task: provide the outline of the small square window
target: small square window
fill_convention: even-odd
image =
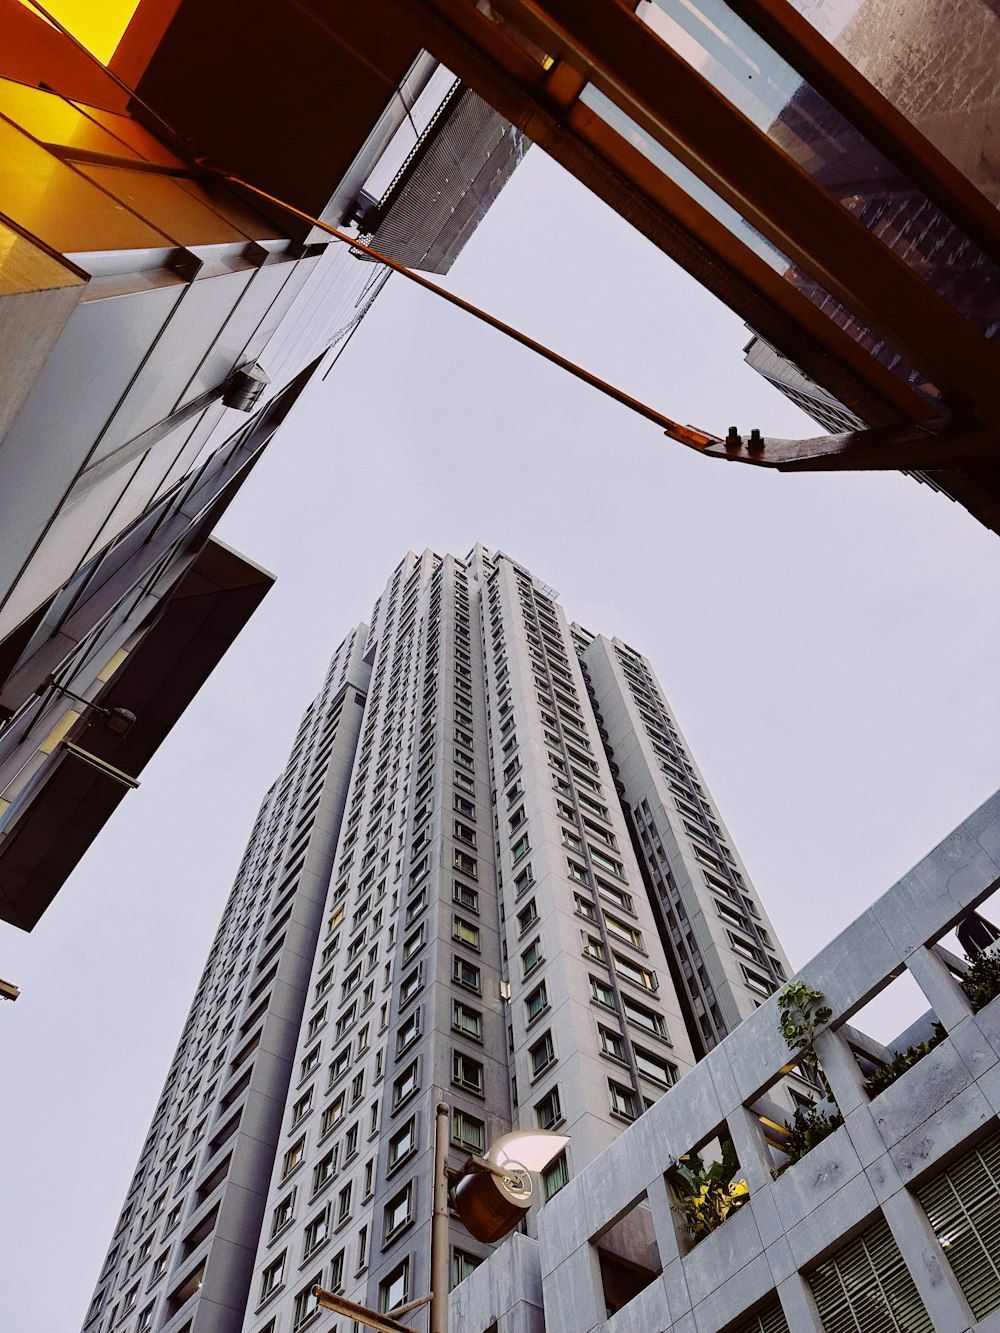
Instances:
[[[533,1077],[537,1077],[554,1062],[555,1058],[554,1048],[550,1032],[546,1031],[539,1040],[528,1049]]]
[[[455,1030],[474,1040],[483,1041],[483,1017],[481,1012],[458,1000],[454,1000],[452,1007],[452,1025]]]
[[[519,933],[522,934],[538,921],[539,915],[535,898],[531,898],[523,909],[517,913],[517,920]]]
[[[383,1312],[389,1312],[406,1303],[409,1298],[409,1259],[407,1258],[384,1279],[379,1285],[379,1310]]]
[[[541,982],[525,999],[526,1014],[528,1023],[533,1022],[547,1007],[548,1003],[545,982]]]
[[[453,1082],[469,1091],[482,1095],[484,1091],[484,1068],[482,1063],[459,1051],[453,1051]]]
[[[305,1137],[303,1136],[296,1141],[285,1153],[282,1164],[282,1180],[288,1177],[297,1167],[303,1159],[305,1147]]]
[[[485,1149],[485,1122],[455,1107],[452,1113],[451,1132],[452,1142],[457,1145],[476,1153],[482,1153]]]
[[[415,1059],[393,1082],[393,1092],[392,1103],[394,1109],[400,1105],[418,1089],[418,1064]]]
[[[551,1090],[542,1100],[535,1105],[535,1117],[538,1127],[547,1130],[551,1129],[562,1120],[562,1116],[558,1086]]]
[[[458,984],[477,993],[481,993],[481,975],[479,967],[463,958],[454,955],[453,960],[453,980]]]
[[[389,1140],[388,1159],[388,1166],[390,1170],[397,1166],[416,1149],[416,1126],[415,1117],[411,1117]]]
[[[478,951],[480,947],[480,929],[478,925],[458,916],[454,916],[453,921],[452,938]]]
[[[536,938],[521,954],[522,970],[522,975],[526,977],[543,962],[543,956],[540,938]]]
[[[413,1214],[413,1182],[411,1181],[386,1204],[384,1212],[384,1237],[387,1241],[411,1221]]]

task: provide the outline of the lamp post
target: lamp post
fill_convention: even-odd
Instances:
[[[375,1312],[317,1286],[312,1292],[320,1306],[348,1315],[380,1333],[416,1333],[400,1320],[400,1316],[429,1303],[429,1333],[448,1333],[448,1310],[450,1286],[449,1239],[449,1211],[453,1207],[464,1227],[477,1239],[492,1244],[511,1232],[530,1207],[534,1197],[532,1174],[543,1170],[569,1142],[568,1136],[545,1130],[517,1130],[501,1136],[482,1157],[471,1155],[460,1169],[448,1167],[450,1108],[441,1102],[435,1110],[433,1208],[431,1223],[431,1293],[386,1313]]]

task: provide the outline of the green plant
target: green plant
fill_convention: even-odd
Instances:
[[[1000,954],[980,952],[970,960],[970,966],[960,983],[975,1012],[982,1008],[1000,993]]]
[[[680,1202],[673,1209],[682,1220],[685,1230],[698,1241],[724,1223],[730,1215],[744,1205],[749,1198],[749,1188],[745,1179],[736,1179],[740,1164],[731,1140],[723,1140],[721,1144],[722,1160],[713,1161],[707,1168],[699,1154],[689,1153],[679,1160],[672,1180]]]
[[[832,1016],[832,1009],[824,1003],[824,994],[801,981],[786,983],[779,995],[779,1028],[790,1050],[803,1052],[799,1065],[801,1073],[824,1090],[832,1101],[832,1095],[814,1054],[813,1045],[817,1030],[828,1022]]]
[[[918,1062],[946,1037],[947,1033],[939,1022],[935,1022],[932,1037],[923,1042],[908,1046],[902,1051],[896,1053],[890,1061],[876,1069],[866,1080],[865,1086],[870,1096],[875,1096],[889,1086],[904,1072]]]
[[[843,1117],[838,1109],[827,1113],[814,1104],[808,1107],[801,1107],[797,1109],[791,1122],[785,1122],[788,1137],[783,1149],[788,1157],[788,1166],[797,1161],[828,1136],[843,1123]]]

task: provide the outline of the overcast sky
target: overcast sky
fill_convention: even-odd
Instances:
[[[303,401],[227,516],[218,535],[278,575],[275,588],[31,935],[0,926],[1,973],[23,987],[20,1000],[2,1006],[4,1095],[0,1099],[0,1254],[0,1328],[6,1333],[75,1333],[80,1324],[259,801],[283,763],[299,718],[342,635],[365,615],[406,549],[467,552],[476,540],[507,551],[559,590],[568,614],[593,630],[619,635],[649,656],[794,965],[800,966],[1000,784],[997,760],[1000,541],[944,497],[897,474],[787,476],[700,457],[505,339],[394,276],[329,378]],[[673,417],[723,434],[730,423],[779,435],[815,434],[814,426],[741,362],[744,326],[539,152],[533,149],[452,272],[451,286]]]

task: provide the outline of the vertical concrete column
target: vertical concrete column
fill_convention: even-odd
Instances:
[[[741,1172],[747,1182],[751,1196],[758,1190],[770,1185],[773,1179],[770,1160],[767,1154],[756,1115],[743,1106],[738,1106],[726,1119],[727,1132],[732,1141],[740,1163]]]
[[[971,1007],[959,983],[949,970],[944,961],[926,946],[922,946],[908,958],[906,966],[939,1019],[948,1030],[957,1025],[971,1012]]]
[[[826,1333],[821,1322],[808,1284],[800,1274],[794,1273],[779,1285],[778,1290],[779,1299],[789,1328],[794,1333]]]
[[[844,1116],[861,1105],[867,1105],[867,1097],[863,1089],[863,1076],[845,1039],[837,1032],[828,1029],[816,1038],[814,1045],[815,1052],[841,1112]]]
[[[923,1210],[915,1198],[906,1190],[902,1188],[882,1204],[886,1220],[928,1313],[936,1333],[963,1333],[973,1322],[971,1312],[953,1272],[942,1251],[941,1246]]]
[[[588,1333],[605,1322],[607,1316],[599,1261],[595,1247],[588,1242],[575,1250],[553,1270],[542,1278],[545,1311],[553,1311],[553,1321],[545,1321],[563,1333]]]

